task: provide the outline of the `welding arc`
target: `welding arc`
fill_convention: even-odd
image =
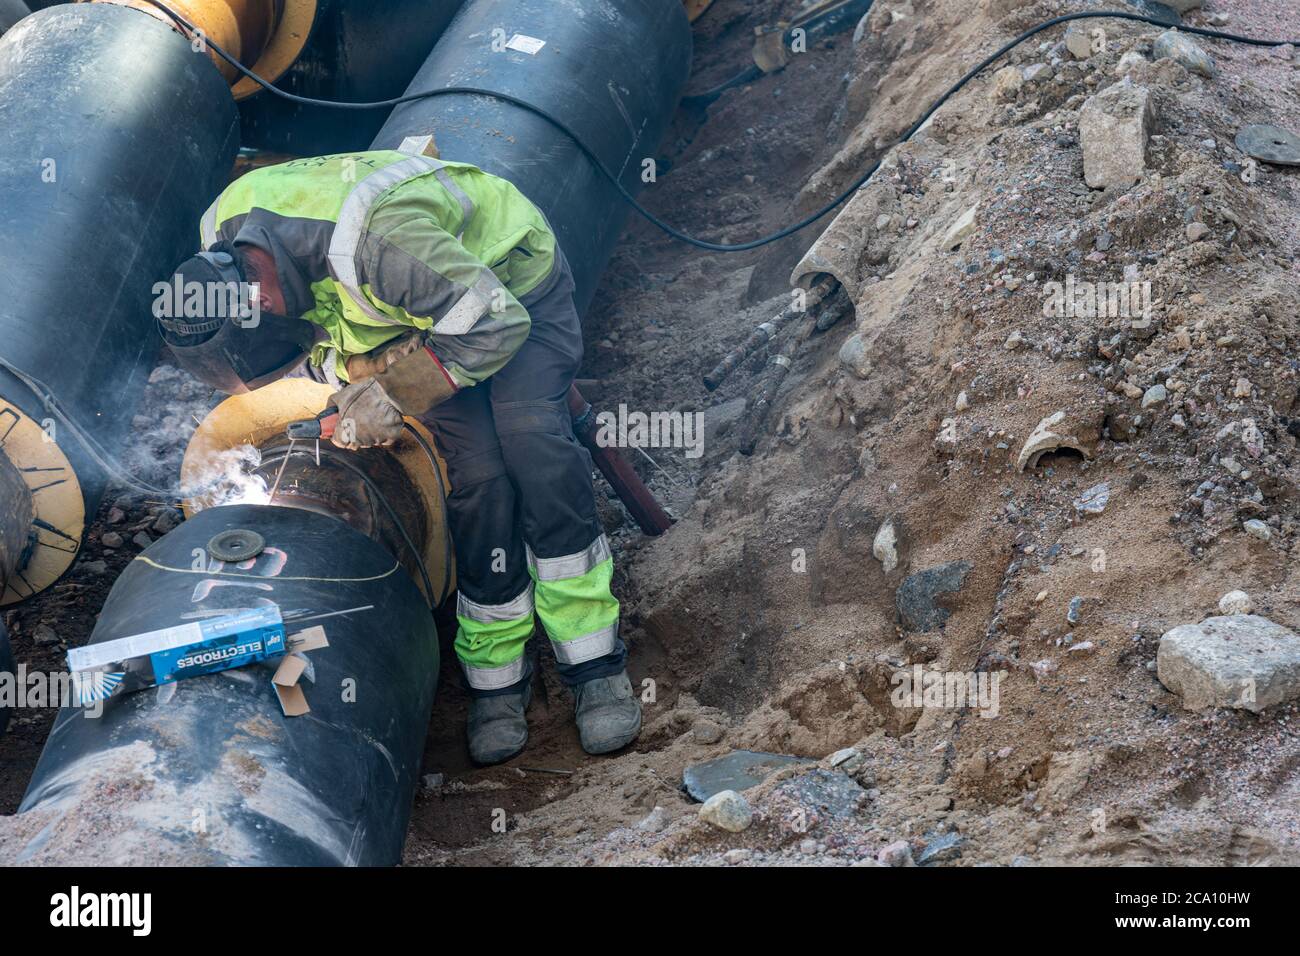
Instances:
[[[625,202],[641,216],[671,237],[700,249],[715,252],[741,252],[755,249],[797,233],[832,212],[868,181],[878,169],[883,158],[877,160],[832,201],[792,225],[764,237],[741,243],[715,243],[690,236],[662,220],[641,205],[620,180],[569,126],[548,111],[508,94],[480,88],[461,86],[446,87],[379,101],[356,103],[323,100],[297,95],[280,89],[245,66],[208,37],[202,40],[231,66],[272,94],[302,105],[350,110],[390,109],[405,103],[441,95],[456,94],[477,95],[495,98],[519,107],[541,118],[561,131],[615,187]],[[934,102],[895,145],[906,142],[929,120],[931,116],[972,79],[1021,43],[1059,24],[1077,20],[1105,18],[1125,20],[1167,27],[1168,23],[1155,18],[1123,11],[1086,11],[1054,17],[1023,32],[972,68]],[[1266,47],[1300,45],[1300,41],[1266,40],[1184,25],[1176,28],[1181,32],[1250,45]],[[169,9],[159,0],[145,0],[151,5],[163,12],[181,28],[193,34],[197,28],[183,17]]]

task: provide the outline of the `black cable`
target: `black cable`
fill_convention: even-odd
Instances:
[[[744,243],[714,243],[687,235],[646,210],[573,130],[547,111],[504,93],[472,87],[447,87],[369,103],[349,103],[314,99],[280,90],[245,66],[209,38],[202,40],[231,66],[269,92],[295,103],[319,107],[356,110],[389,109],[407,103],[441,95],[464,94],[493,97],[520,107],[550,123],[568,137],[575,145],[615,187],[623,198],[638,214],[673,238],[704,250],[716,252],[738,252],[751,250],[782,239],[802,230],[834,210],[867,182],[880,166],[880,158],[831,202],[795,223],[767,236]],[[907,142],[939,108],[978,74],[1018,45],[1052,27],[1071,21],[1100,18],[1120,19],[1168,28],[1168,23],[1155,18],[1124,11],[1086,11],[1055,17],[1021,33],[971,69],[933,103],[895,145]],[[1205,28],[1178,26],[1179,31],[1200,36],[1265,47],[1300,45],[1300,41],[1262,40]],[[146,1],[193,35],[198,28],[157,0]]]

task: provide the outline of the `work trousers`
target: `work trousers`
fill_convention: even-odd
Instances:
[[[619,605],[610,590],[613,560],[596,511],[590,454],[574,437],[566,396],[583,356],[582,333],[573,298],[574,284],[568,264],[558,251],[556,267],[542,286],[521,300],[532,320],[528,339],[504,367],[480,385],[460,391],[421,418],[434,435],[449,472],[448,517],[456,554],[458,586],[456,652],[472,694],[483,695],[513,692],[531,679],[531,656],[525,650],[540,617],[563,680],[571,685],[622,671],[627,653],[618,631]]]

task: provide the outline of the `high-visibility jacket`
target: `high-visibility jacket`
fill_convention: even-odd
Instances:
[[[469,165],[391,151],[373,151],[300,159],[251,171],[229,185],[206,211],[200,227],[205,250],[219,241],[253,244],[275,257],[289,313],[319,325],[326,332],[309,359],[331,379],[347,381],[346,358],[378,347],[412,329],[433,330],[426,342],[457,388],[476,385],[502,367],[526,339],[531,321],[519,299],[542,292],[555,274],[556,240],[543,214],[510,183]]]

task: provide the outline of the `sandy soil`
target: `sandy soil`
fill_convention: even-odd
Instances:
[[[883,167],[838,218],[760,251],[704,255],[631,221],[589,314],[585,393],[600,405],[706,413],[704,456],[653,448],[636,465],[679,521],[666,537],[646,540],[614,501],[601,505],[615,547],[633,683],[646,689],[646,731],[628,753],[597,760],[579,750],[568,694],[547,668],[531,713],[530,749],[502,768],[471,768],[461,739],[465,702],[448,648],[423,769],[444,777],[418,794],[405,861],[410,865],[643,863],[769,865],[919,860],[931,864],[1275,863],[1300,861],[1300,711],[1291,703],[1264,711],[1186,712],[1154,675],[1155,645],[1169,627],[1213,615],[1220,594],[1241,587],[1263,615],[1290,627],[1300,626],[1300,589],[1290,567],[1296,524],[1296,247],[1300,208],[1295,172],[1264,166],[1253,184],[1241,181],[1236,129],[1260,121],[1300,130],[1295,54],[1204,41],[1220,71],[1213,80],[1148,57],[1158,27],[1106,23],[1105,50],[1078,60],[1060,47],[1060,28],[1013,52],[1014,65],[1048,64],[1052,80],[1000,98],[988,72],[961,92],[911,144],[890,145],[958,75],[1021,29],[1084,4],[1051,0],[878,0],[858,39],[845,33],[703,110],[683,108],[662,151],[665,170],[644,197],[649,208],[694,233],[735,242],[768,232],[817,207],[882,155]],[[856,313],[802,345],[753,456],[736,451],[745,405],[764,377],[762,352],[711,394],[701,380],[719,357],[789,302],[790,274],[828,224],[813,253],[842,282]],[[1091,191],[1083,183],[1078,111],[1132,49],[1148,58],[1132,75],[1151,90],[1157,117],[1142,179],[1129,190]],[[739,747],[809,757],[848,798],[850,811],[809,791],[806,771],[785,771],[748,793],[755,822],[741,834],[709,826],[680,788],[684,768]],[[102,551],[111,502],[99,516],[87,558],[105,560],[7,617],[19,659],[49,667],[63,651],[32,641],[36,624],[48,621],[65,642],[81,640],[128,548]],[[747,63],[753,27],[797,10],[797,2],[718,0],[697,26],[696,90],[709,87]],[[1119,280],[1128,268],[1153,285],[1154,322],[1043,316],[1044,284],[1052,279]],[[890,679],[917,664],[940,671],[1004,673],[996,718],[965,708],[896,706]],[[941,600],[950,617],[930,632],[901,628],[896,591],[909,575],[957,560],[971,564],[960,589]],[[13,811],[49,724],[49,714],[25,713],[0,744],[0,810]],[[1186,22],[1224,12],[1228,31],[1278,37],[1300,20],[1295,0],[1210,0]],[[1060,410],[1087,454],[1057,453],[1021,473],[1015,457],[1035,425]],[[182,420],[208,401],[162,371],[150,402]],[[898,565],[887,571],[872,549],[885,522],[896,528]],[[955,250],[940,241],[967,209],[978,209],[974,228]],[[1100,514],[1080,513],[1075,500],[1105,482],[1110,499]],[[140,526],[160,505],[123,500],[121,525]],[[172,437],[141,421],[164,465]],[[1143,410],[1140,398],[1157,382],[1169,386],[1165,403]],[[1242,531],[1249,518],[1269,525],[1267,542]],[[1189,241],[1189,222],[1209,226],[1208,237]],[[854,335],[857,359],[839,358]]]

